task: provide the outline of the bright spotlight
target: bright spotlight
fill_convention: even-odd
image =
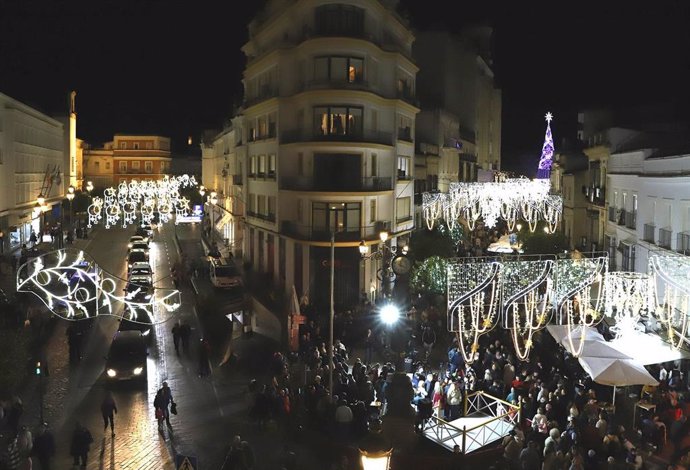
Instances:
[[[391,304],[388,304],[381,308],[380,317],[383,322],[388,325],[392,325],[399,319],[400,313],[397,307]]]

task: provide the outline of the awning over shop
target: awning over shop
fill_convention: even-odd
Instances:
[[[223,211],[223,216],[216,222],[216,226],[215,227],[217,231],[222,231],[225,225],[229,224],[232,220],[232,216],[229,212]]]

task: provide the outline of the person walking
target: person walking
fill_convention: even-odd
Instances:
[[[175,350],[177,355],[179,355],[179,345],[181,338],[181,322],[178,320],[175,324],[172,329],[173,341]]]
[[[114,415],[118,412],[112,393],[108,391],[105,396],[101,404],[101,411],[104,423],[104,433],[107,429],[109,423],[111,430],[111,435],[115,437],[114,428]]]
[[[48,428],[48,424],[44,422],[40,426],[37,435],[34,440],[33,452],[40,464],[41,470],[50,470],[52,457],[55,455],[55,442],[53,434]]]
[[[189,354],[189,342],[191,335],[191,328],[187,322],[183,322],[180,327],[180,338],[182,343],[182,347],[185,354]]]
[[[162,386],[158,392],[162,395],[160,397],[166,423],[168,428],[172,429],[170,421],[170,407],[175,405],[170,387],[169,387],[167,382],[163,382]]]
[[[210,347],[209,343],[206,339],[202,338],[199,345],[199,372],[199,377],[204,377],[210,374],[209,359]]]
[[[367,329],[367,335],[365,339],[365,365],[369,365],[372,360],[375,342],[375,338],[371,329]]]
[[[31,235],[29,240],[32,245],[32,246],[36,246],[38,238],[35,231],[32,231]]]
[[[159,433],[164,434],[164,427],[163,423],[165,419],[165,404],[162,395],[162,391],[159,389],[157,392],[153,403],[155,412],[155,416],[158,423],[158,429]]]
[[[73,465],[76,466],[81,465],[82,468],[86,468],[88,455],[93,438],[89,430],[83,426],[82,426],[80,422],[76,422],[71,441],[70,453],[73,457]]]

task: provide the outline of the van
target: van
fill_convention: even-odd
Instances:
[[[241,275],[235,264],[231,261],[224,258],[218,259],[211,259],[209,277],[213,286],[220,288],[230,288],[241,287],[243,283]]]

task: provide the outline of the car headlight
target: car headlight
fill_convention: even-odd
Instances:
[[[128,243],[128,248],[132,248],[133,244],[134,243]]]
[[[147,300],[151,299],[152,296],[149,294],[145,296],[146,301]]]
[[[131,268],[132,266],[132,264],[128,264],[128,267]]]
[[[113,376],[114,378],[117,374],[117,373],[114,369],[108,369],[107,371],[107,375],[112,378]]]
[[[136,375],[140,375],[143,371],[143,367],[136,367],[133,372],[135,376]]]

